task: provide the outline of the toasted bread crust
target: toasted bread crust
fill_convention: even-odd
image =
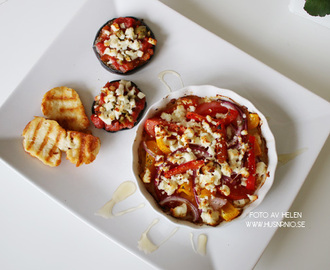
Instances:
[[[61,162],[61,151],[58,146],[64,139],[66,135],[66,131],[58,125],[57,121],[47,120],[42,117],[35,117],[35,119],[29,122],[23,131],[24,140],[23,141],[23,146],[26,152],[42,161],[43,163],[52,167],[58,166]]]
[[[61,152],[64,151],[67,155],[67,159],[78,167],[83,164],[88,164],[94,161],[100,149],[100,139],[90,134],[86,134],[82,132],[74,131],[67,131],[63,128],[55,121],[46,119],[42,117],[36,117],[28,123],[24,129],[22,134],[24,138],[23,141],[23,147],[26,152],[42,161],[43,163],[52,167],[58,166],[61,162]]]
[[[42,100],[41,109],[43,113],[46,117],[50,119],[55,120],[64,128],[69,130],[82,131],[86,130],[89,125],[89,120],[87,116],[83,105],[77,92],[73,89],[63,86],[61,87],[57,87],[50,90],[45,94]]]
[[[67,140],[70,141],[69,149],[66,152],[68,160],[76,165],[77,167],[84,163],[88,164],[95,160],[100,148],[100,139],[90,134],[86,134],[81,132],[71,131],[67,131]]]

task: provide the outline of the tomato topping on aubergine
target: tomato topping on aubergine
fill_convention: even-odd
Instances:
[[[145,94],[140,91],[136,84],[130,81],[122,80],[110,81],[101,89],[101,93],[95,97],[92,107],[92,113],[91,120],[96,128],[103,129],[109,132],[114,132],[125,129],[131,129],[138,123],[142,116],[146,105],[146,101]]]
[[[121,17],[110,20],[101,27],[96,36],[94,41],[93,48],[96,55],[104,68],[113,73],[124,75],[131,74],[149,62],[154,54],[157,41],[151,29],[145,24],[143,20],[132,17]]]

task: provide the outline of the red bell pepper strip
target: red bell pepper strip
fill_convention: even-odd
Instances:
[[[223,124],[226,126],[228,125],[236,119],[238,115],[238,111],[233,110],[229,109],[225,117],[226,118],[216,118],[212,117],[208,118],[207,117],[194,112],[187,112],[186,117],[187,119],[194,120],[198,122],[206,121],[207,122],[215,122],[217,126]]]
[[[187,112],[186,117],[187,119],[194,120],[197,122],[201,122],[204,121],[208,123],[210,123],[214,122],[216,126],[218,126],[222,124],[224,122],[223,119],[219,119],[213,118],[212,117],[208,118],[207,117],[194,112]]]
[[[167,178],[171,177],[172,175],[181,174],[185,172],[190,169],[190,170],[194,170],[200,168],[205,162],[202,160],[193,160],[179,165],[165,172],[164,171],[164,176]]]
[[[155,117],[157,118],[151,118],[146,120],[145,125],[145,129],[148,134],[152,137],[155,137],[155,127],[158,125],[167,126],[170,131],[179,133],[180,134],[184,133],[184,132],[186,128],[182,126],[180,126],[174,123],[168,122],[165,120]]]
[[[246,188],[249,190],[255,190],[255,186],[256,178],[255,180],[256,168],[255,153],[254,148],[255,150],[255,137],[251,135],[249,135],[248,138],[249,149],[247,157],[247,167],[249,174],[249,176],[246,182]]]
[[[226,161],[228,157],[226,139],[226,133],[224,124],[220,124],[217,128],[217,130],[221,135],[221,136],[218,140],[217,138],[217,143],[215,147],[216,153],[216,157],[219,163],[222,163]]]
[[[204,121],[208,122],[207,118],[206,117],[194,112],[187,112],[186,117],[187,119],[194,120],[198,122],[200,122]]]
[[[195,112],[199,114],[204,116],[209,115],[212,117],[215,117],[217,113],[219,113],[224,114],[228,112],[228,108],[221,105],[221,102],[217,101],[212,101],[210,102],[202,103],[197,107]]]
[[[239,111],[235,110],[229,109],[227,113],[225,118],[223,119],[224,123],[226,126],[232,122],[237,118],[239,113],[237,112]]]

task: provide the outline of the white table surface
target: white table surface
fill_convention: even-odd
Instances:
[[[152,269],[149,265],[120,247],[78,219],[40,191],[2,162],[0,162],[0,270],[37,269],[57,270],[62,269]],[[160,0],[165,4],[283,74],[326,100],[330,101],[330,29],[291,13],[288,8],[290,0],[267,1],[263,0],[203,0]],[[329,219],[330,189],[330,143],[328,139],[294,202],[289,211],[302,213],[307,228],[279,228],[254,269],[330,269],[329,251],[330,247]],[[0,62],[0,106],[4,102],[79,8],[83,1],[75,0],[0,0],[0,35],[1,39]]]

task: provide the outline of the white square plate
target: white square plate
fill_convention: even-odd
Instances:
[[[301,149],[306,150],[296,158],[278,168],[273,187],[257,210],[269,213],[287,211],[304,181],[327,137],[330,129],[328,122],[330,111],[329,103],[276,72],[223,40],[190,21],[156,0],[88,0],[39,61],[0,109],[0,155],[2,160],[11,166],[37,187],[87,223],[120,245],[156,267],[170,269],[249,269],[253,267],[277,229],[277,227],[249,228],[245,221],[221,228],[204,231],[199,231],[181,227],[176,234],[152,253],[147,255],[138,249],[137,244],[142,234],[156,217],[161,221],[150,230],[150,239],[158,244],[172,232],[174,225],[154,212],[138,191],[118,205],[117,210],[133,207],[145,202],[146,206],[131,213],[108,220],[95,215],[96,211],[110,199],[117,188],[123,181],[135,181],[131,168],[131,148],[135,136],[136,128],[112,134],[99,130],[93,129],[93,134],[100,137],[102,144],[100,152],[95,161],[89,165],[84,165],[78,168],[63,158],[60,167],[50,168],[23,151],[21,134],[26,124],[36,116],[42,116],[40,105],[45,92],[56,86],[67,86],[77,90],[89,116],[93,99],[107,81],[119,79],[123,77],[109,73],[100,65],[93,52],[92,45],[96,32],[103,23],[112,18],[129,15],[145,19],[146,23],[152,28],[158,41],[157,51],[151,62],[140,71],[124,78],[134,81],[147,96],[147,103],[151,105],[165,95],[167,90],[158,79],[158,74],[165,70],[174,70],[180,74],[185,85],[201,85],[208,84],[232,90],[251,101],[268,119],[276,140],[278,154],[293,153]],[[189,240],[191,231],[196,236],[201,233],[206,233],[208,237],[206,256],[196,255]],[[256,220],[247,217],[247,221]],[[282,220],[280,216],[275,221]]]

